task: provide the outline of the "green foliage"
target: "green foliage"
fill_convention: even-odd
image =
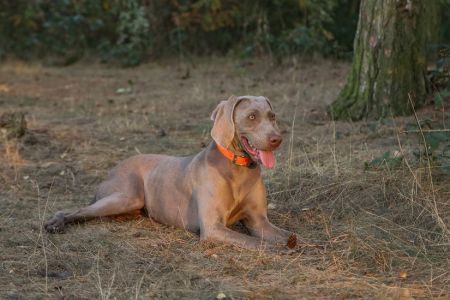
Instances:
[[[114,21],[113,16],[107,12],[105,2],[84,0],[76,1],[65,0],[57,1],[46,0],[34,1],[20,1],[0,1],[0,8],[0,40],[3,53],[12,53],[23,58],[40,57],[49,54],[67,57],[83,55],[84,51],[90,48],[94,48],[103,40],[114,35],[115,30],[110,28]]]
[[[435,167],[446,173],[450,173],[450,123],[446,124],[442,129],[442,124],[438,124],[429,119],[420,120],[419,124],[415,123],[407,124],[406,127],[407,132],[418,134],[419,143],[420,147],[416,148],[413,152],[414,156],[420,161],[429,161],[433,167]]]
[[[439,20],[441,23],[439,28],[440,30],[439,36],[440,36],[442,42],[449,42],[450,40],[450,0],[440,0],[440,4],[442,9],[440,11],[440,20]]]
[[[445,90],[443,91],[437,91],[434,96],[434,100],[435,108],[439,110],[444,108],[444,98],[450,98],[450,90]]]
[[[434,170],[436,170],[450,175],[450,123],[448,123],[443,126],[442,121],[440,122],[434,121],[430,119],[423,119],[418,122],[406,124],[403,133],[416,135],[418,140],[415,148],[411,151],[418,164],[426,163],[426,167],[428,167],[428,162]],[[376,170],[384,168],[392,169],[400,166],[404,156],[399,151],[395,151],[392,153],[389,151],[385,151],[382,155],[364,163],[365,170],[374,169]]]
[[[391,152],[389,151],[385,151],[382,156],[375,158],[369,162],[365,162],[364,165],[366,170],[373,169],[379,169],[385,167],[389,168],[390,169],[398,167],[401,163],[403,159],[403,157],[399,155],[391,154]]]
[[[117,40],[115,44],[112,48],[112,55],[127,66],[134,66],[139,64],[145,57],[148,48],[150,48],[152,42],[149,21],[146,15],[145,7],[139,5],[138,0],[134,0],[126,2],[124,10],[119,13],[119,18],[116,30],[117,36]]]
[[[270,54],[279,57],[298,54],[318,52],[326,55],[342,56],[338,53],[351,50],[358,13],[359,0],[267,0],[263,1],[237,0],[175,0],[171,1],[115,0],[40,0],[32,1],[20,0],[14,1],[0,0],[0,55],[16,55],[22,58],[31,58],[48,56],[62,56],[68,64],[89,52],[101,55],[107,61],[117,61],[124,65],[135,65],[151,55],[192,53],[199,54],[220,53],[224,54],[230,52],[244,56]]]
[[[445,97],[450,97],[450,90],[448,89],[450,86],[450,44],[433,44],[429,47],[428,52],[429,60],[433,61],[433,68],[428,70],[427,75],[428,89],[432,91],[434,95],[434,101],[435,105],[438,109],[442,108],[442,103]]]

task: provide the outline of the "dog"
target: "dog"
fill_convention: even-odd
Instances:
[[[261,175],[261,165],[266,168],[274,168],[276,162],[274,151],[280,146],[282,139],[270,101],[264,96],[231,96],[225,101],[221,101],[212,113],[211,118],[214,123],[211,132],[213,141],[201,152],[193,156],[179,157],[151,154],[134,156],[123,161],[111,171],[105,181],[101,183],[96,194],[96,202],[71,213],[58,212],[45,225],[45,229],[50,233],[63,231],[66,224],[95,218],[121,214],[145,208],[149,216],[160,223],[171,225],[200,234],[200,239],[220,241],[248,249],[274,249],[282,245],[292,249],[297,243],[297,235],[277,227],[268,221],[266,192]],[[248,228],[250,235],[234,231],[228,227],[240,221]]]

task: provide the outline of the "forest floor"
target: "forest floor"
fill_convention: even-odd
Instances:
[[[228,299],[373,298],[384,299],[439,298],[450,298],[450,249],[448,235],[450,224],[450,177],[437,167],[416,159],[412,153],[421,148],[419,135],[401,133],[416,123],[414,117],[389,118],[379,121],[335,122],[327,116],[326,109],[342,88],[350,68],[348,63],[320,60],[305,62],[293,60],[280,65],[262,61],[247,62],[212,58],[195,60],[189,63],[165,62],[147,64],[131,69],[120,69],[87,63],[61,68],[11,62],[0,65],[0,112],[26,112],[27,128],[24,137],[7,139],[3,133],[0,149],[0,299],[131,299],[215,299],[225,295]],[[251,251],[217,243],[201,242],[196,234],[159,224],[140,214],[109,218],[69,226],[63,234],[47,234],[41,226],[55,211],[76,209],[91,203],[97,186],[111,168],[121,160],[138,153],[162,153],[181,156],[197,153],[210,142],[210,114],[220,100],[232,95],[264,95],[271,99],[285,139],[277,155],[278,164],[273,171],[264,170],[263,175],[268,190],[269,218],[278,226],[297,232],[301,238],[324,245],[323,251],[302,250],[290,255]],[[450,113],[430,107],[418,111],[418,119],[428,118],[437,124],[449,123]],[[388,150],[393,155],[377,161]]]

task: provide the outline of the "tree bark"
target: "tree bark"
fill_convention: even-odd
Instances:
[[[411,113],[412,109],[408,99],[408,93],[411,94],[416,109],[425,102],[426,88],[426,45],[437,29],[438,1],[408,0],[362,0],[361,3],[357,30],[354,43],[354,55],[351,73],[346,85],[329,109],[333,118],[357,120],[366,118],[377,119],[391,115],[406,115]]]

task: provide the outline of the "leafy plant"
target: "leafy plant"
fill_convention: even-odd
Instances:
[[[432,165],[447,173],[450,173],[450,123],[446,124],[443,128],[429,119],[419,121],[419,124],[415,123],[406,125],[407,132],[417,134],[421,145],[413,151],[414,156],[420,161],[429,160]]]
[[[435,108],[439,110],[443,108],[444,106],[444,98],[446,97],[450,97],[450,90],[443,90],[445,91],[437,92],[436,92],[434,96],[434,100]]]
[[[391,168],[399,167],[403,159],[403,157],[396,152],[393,153],[393,154],[389,151],[385,151],[382,156],[375,158],[369,162],[365,162],[364,165],[366,170],[373,169],[379,169],[384,167]]]
[[[119,13],[119,18],[116,32],[118,37],[112,51],[113,55],[126,66],[134,66],[140,64],[145,57],[147,51],[151,46],[151,37],[149,20],[146,15],[145,7],[140,5],[137,0],[134,0],[126,2],[124,10]]]
[[[427,80],[429,88],[434,95],[433,101],[436,109],[442,110],[444,106],[444,99],[450,97],[450,88],[449,90],[450,82],[450,45],[440,44],[434,44],[436,45],[431,45],[429,51],[431,55],[438,55],[433,61],[434,68],[433,68],[427,72]]]
[[[118,61],[127,67],[138,64],[151,55],[180,53],[208,54],[213,53],[225,54],[231,52],[245,56],[268,54],[278,57],[289,55],[318,52],[327,55],[332,53],[340,47],[351,49],[358,16],[357,8],[360,0],[269,0],[265,1],[235,0],[175,0],[171,1],[115,0],[63,0],[59,1],[43,0],[30,1],[19,0],[15,1],[0,1],[0,58],[11,55],[27,58],[54,56],[62,57],[67,65],[88,53],[98,54],[107,61]]]

